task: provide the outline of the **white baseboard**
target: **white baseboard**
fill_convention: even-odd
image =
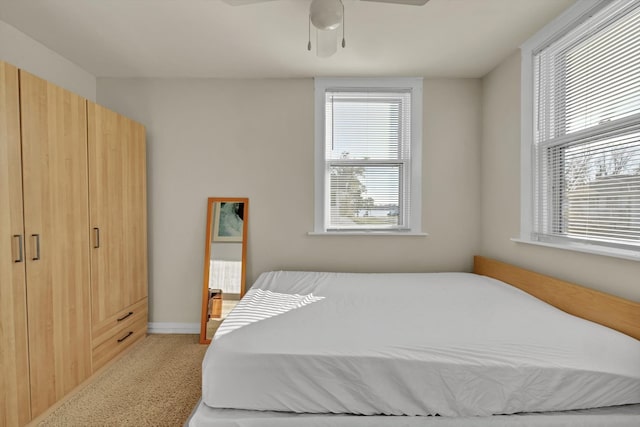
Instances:
[[[155,334],[200,334],[200,323],[183,323],[161,322],[149,322],[147,332]]]

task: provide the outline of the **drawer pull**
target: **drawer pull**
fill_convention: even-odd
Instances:
[[[117,322],[119,322],[123,320],[124,320],[134,314],[132,313],[134,312],[129,312],[129,313],[120,318],[117,319]]]
[[[121,343],[122,342],[132,335],[133,335],[134,332],[132,331],[131,330],[128,334],[121,338],[116,341],[119,343]]]

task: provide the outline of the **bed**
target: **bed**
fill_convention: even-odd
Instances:
[[[475,257],[474,273],[366,274],[303,272],[272,272],[261,275],[249,292],[221,325],[203,361],[203,397],[188,422],[190,426],[361,426],[520,425],[525,426],[584,425],[640,426],[640,304],[607,295],[481,257]]]

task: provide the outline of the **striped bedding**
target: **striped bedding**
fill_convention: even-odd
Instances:
[[[251,289],[245,295],[243,299],[239,302],[234,311],[231,312],[217,330],[213,340],[218,339],[222,336],[238,328],[285,313],[289,311],[323,299],[325,297],[319,297],[311,295],[305,295],[277,293],[268,290],[256,289]]]

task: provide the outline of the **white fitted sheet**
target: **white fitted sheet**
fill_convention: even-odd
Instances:
[[[395,416],[364,416],[337,414],[305,414],[210,408],[200,401],[186,424],[189,427],[605,427],[638,427],[640,423],[640,405],[631,405],[571,411],[489,416],[483,417],[417,417]]]
[[[203,360],[203,401],[208,407],[307,413],[332,413],[402,415],[482,416],[497,414],[556,411],[640,403],[640,342],[623,334],[567,314],[511,286],[487,277],[464,273],[398,274],[366,274],[287,272],[272,272],[261,275],[243,301],[224,321],[232,323],[246,317],[255,320],[214,339]],[[260,300],[251,300],[264,291],[279,294],[296,294],[311,302],[268,317],[261,310]]]

